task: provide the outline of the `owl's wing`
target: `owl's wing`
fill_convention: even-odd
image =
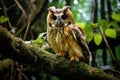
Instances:
[[[75,25],[73,28],[72,33],[74,37],[74,38],[79,45],[83,50],[83,54],[85,58],[86,58],[88,63],[90,64],[92,59],[91,51],[90,51],[86,41],[86,37],[82,29],[79,27]]]

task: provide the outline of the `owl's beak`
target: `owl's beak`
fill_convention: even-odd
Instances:
[[[61,26],[62,26],[64,22],[61,18],[57,18],[55,22],[56,22],[56,25]]]

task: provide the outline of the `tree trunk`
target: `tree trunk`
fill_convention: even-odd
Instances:
[[[98,17],[98,1],[96,0],[94,0],[94,4],[93,17],[93,23],[97,23]]]
[[[110,0],[106,0],[107,2],[108,15],[109,22],[110,21],[112,20],[111,16],[112,12]]]
[[[100,15],[101,13],[101,18],[104,19],[105,19],[105,0],[101,0],[100,5],[101,3],[101,10],[100,13],[101,11]]]

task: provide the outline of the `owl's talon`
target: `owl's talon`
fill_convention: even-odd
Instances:
[[[75,61],[79,62],[79,58],[75,56],[73,57],[72,58],[71,56],[70,61]]]
[[[64,53],[57,53],[57,56],[64,56],[66,54]]]

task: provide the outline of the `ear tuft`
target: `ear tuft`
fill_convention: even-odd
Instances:
[[[62,11],[66,12],[69,8],[70,10],[70,6],[64,6],[62,9]]]
[[[53,7],[49,7],[48,10],[49,11],[53,13],[55,10],[56,9],[55,6],[51,6]]]

